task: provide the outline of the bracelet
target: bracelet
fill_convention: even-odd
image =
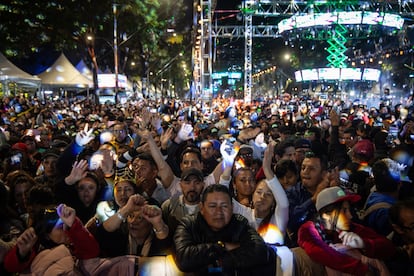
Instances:
[[[161,227],[162,228],[158,230],[155,228],[153,228],[154,233],[157,233],[155,234],[166,232],[166,231],[168,228],[165,224]]]
[[[122,221],[125,221],[125,217],[118,211],[119,212],[116,212],[117,217]]]

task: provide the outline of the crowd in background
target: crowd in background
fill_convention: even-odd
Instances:
[[[79,273],[133,275],[143,263],[135,257],[172,256],[178,268],[184,272],[249,275],[281,273],[285,275],[409,275],[414,263],[414,145],[414,105],[411,98],[395,104],[385,99],[377,106],[366,106],[356,101],[347,102],[332,98],[324,101],[312,98],[297,98],[285,93],[278,98],[245,103],[232,99],[214,99],[210,102],[192,102],[169,99],[157,102],[146,99],[132,99],[124,104],[96,104],[87,100],[68,99],[48,101],[20,96],[2,98],[0,104],[0,172],[1,236],[0,253],[1,273],[46,273],[49,268],[54,273],[71,263],[72,256],[84,261],[77,268]],[[229,196],[229,209],[226,198],[211,197],[216,194]],[[211,211],[213,204],[222,204],[219,211]],[[195,244],[208,244],[208,247],[194,248]],[[219,219],[225,220],[225,225],[216,226]],[[51,268],[59,259],[60,266]],[[277,268],[267,266],[273,262]]]

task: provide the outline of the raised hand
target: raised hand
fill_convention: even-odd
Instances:
[[[340,178],[339,169],[340,168],[336,167],[330,171],[327,176],[328,178],[329,185],[330,187],[339,186],[340,182]]]
[[[154,128],[154,129],[158,131],[161,127],[162,120],[161,119],[158,114],[152,114],[151,119],[151,124]]]
[[[138,194],[133,194],[135,195],[130,196],[126,204],[122,209],[124,209],[126,210],[126,214],[128,214],[133,211],[138,209],[145,205],[145,198],[142,196]]]
[[[160,137],[161,147],[162,149],[166,149],[168,146],[169,140],[170,142],[173,135],[173,128],[169,128],[164,132],[162,133]]]
[[[155,226],[159,225],[163,223],[162,216],[162,212],[160,208],[158,206],[154,205],[147,205],[147,204],[143,206],[142,211],[142,216],[153,225]]]
[[[150,124],[151,118],[151,114],[147,109],[143,109],[142,112],[142,119],[145,126],[146,127]]]
[[[234,161],[235,158],[238,152],[239,151],[235,149],[233,143],[232,143],[228,140],[224,140],[226,141],[223,141],[220,147],[220,151],[223,159],[224,168],[228,167],[233,165]]]
[[[35,244],[36,243],[38,238],[33,227],[31,227],[27,229],[18,237],[16,242],[18,251],[21,257],[25,257],[31,252],[32,248]]]
[[[186,141],[190,139],[193,139],[193,128],[191,124],[189,124],[183,123],[177,135],[177,136],[180,140],[180,142]]]
[[[139,176],[137,175],[135,176],[136,180],[136,185],[138,188],[144,190],[142,191],[147,191],[151,186],[151,185],[147,179],[146,180],[145,176]]]
[[[115,161],[117,158],[116,154],[114,151],[110,150],[102,150],[102,160],[100,166],[102,170],[105,174],[113,174],[113,169]]]
[[[69,228],[72,226],[75,220],[76,216],[76,211],[72,208],[64,204],[60,204],[56,209],[59,216],[63,223]]]
[[[84,129],[77,133],[76,138],[75,136],[75,141],[78,145],[83,147],[84,146],[94,139],[95,136],[93,134],[94,128],[88,129],[88,123],[86,123]]]
[[[334,126],[339,126],[340,122],[340,118],[338,113],[336,112],[334,108],[333,108],[330,110],[329,117],[331,121],[331,125]]]
[[[143,143],[145,144],[141,144],[138,148],[137,146],[136,150],[138,153],[150,152],[150,147],[148,143]]]
[[[65,178],[65,183],[69,185],[73,185],[74,184],[86,176],[88,167],[88,161],[83,159],[84,160],[75,161],[72,167],[72,168],[71,172],[69,176]]]
[[[145,130],[140,130],[138,133],[144,141],[148,141],[152,139],[153,139],[152,133],[148,130],[144,129]]]
[[[267,179],[271,179],[274,177],[274,173],[272,169],[272,160],[276,143],[272,142],[267,147],[264,152],[263,165],[262,165],[265,175]]]

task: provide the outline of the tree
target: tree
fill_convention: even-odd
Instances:
[[[100,68],[114,68],[113,59],[113,15],[112,10],[113,0],[86,0],[82,1],[64,0],[55,1],[41,0],[14,0],[0,5],[0,16],[2,23],[0,27],[0,35],[3,39],[0,45],[0,51],[13,60],[27,58],[46,49],[56,51],[63,51],[79,60],[87,56],[87,46],[85,42],[85,35],[92,31],[96,37],[95,48],[96,54]],[[188,31],[192,21],[188,21],[188,15],[192,6],[190,0],[179,1],[157,0],[116,0],[119,41],[120,72],[130,75],[143,75],[147,69],[145,62],[157,72],[157,67],[162,65],[162,60],[167,60],[189,43],[191,38]],[[171,35],[166,28],[177,28],[184,33],[182,44],[173,44],[167,42]],[[130,67],[126,65],[129,60],[140,61],[143,66],[137,67]]]

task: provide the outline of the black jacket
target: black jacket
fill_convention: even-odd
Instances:
[[[197,214],[190,216],[185,216],[181,221],[176,230],[174,237],[175,253],[174,255],[178,268],[185,272],[194,272],[198,275],[204,275],[212,271],[216,267],[221,267],[223,271],[221,275],[252,275],[275,275],[276,258],[274,250],[267,246],[254,228],[249,225],[247,219],[234,213],[229,223],[224,229],[216,232],[209,227],[200,213]],[[240,247],[231,251],[227,251],[217,243],[218,241],[235,243],[239,243]]]

